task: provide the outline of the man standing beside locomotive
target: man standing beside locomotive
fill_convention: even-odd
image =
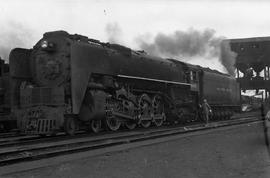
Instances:
[[[206,122],[206,125],[208,125],[209,119],[209,114],[213,113],[212,112],[210,105],[208,104],[206,99],[204,99],[202,105],[202,109],[203,117]]]

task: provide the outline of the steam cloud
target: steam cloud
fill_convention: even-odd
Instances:
[[[229,74],[234,75],[235,69],[235,62],[237,55],[235,52],[231,51],[230,47],[229,42],[228,40],[224,41],[223,41],[220,46],[220,59],[222,63],[225,67],[229,73]]]
[[[166,34],[160,33],[155,36],[153,43],[146,42],[145,36],[138,37],[137,41],[139,44],[140,48],[153,55],[165,57],[170,57],[178,59],[180,58],[182,61],[189,62],[195,64],[220,70],[224,72],[228,72],[229,74],[234,75],[234,71],[235,55],[230,49],[228,42],[221,42],[226,38],[215,36],[215,31],[212,29],[207,29],[202,32],[191,28],[187,31],[176,31],[171,34]]]
[[[30,42],[32,38],[32,37],[31,33],[32,31],[26,28],[21,24],[17,23],[13,21],[10,21],[4,25],[1,29],[0,34],[0,42],[1,40],[0,47],[0,57],[5,60],[8,61],[9,54],[12,49],[18,47],[29,47]]]
[[[105,30],[108,37],[108,41],[111,43],[121,43],[122,31],[119,25],[117,24],[119,23],[114,22],[116,23],[110,23],[106,25]]]

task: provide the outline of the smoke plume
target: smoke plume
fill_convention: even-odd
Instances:
[[[121,43],[122,31],[119,25],[117,24],[119,23],[113,22],[115,23],[110,23],[106,25],[105,30],[106,33],[108,37],[108,41],[111,43]]]
[[[0,42],[1,40],[0,47],[0,57],[5,60],[8,61],[9,54],[12,49],[18,47],[29,47],[31,43],[30,42],[32,38],[31,32],[32,31],[28,29],[21,24],[17,23],[13,21],[10,21],[1,27],[0,36]]]
[[[153,42],[149,42],[145,40],[145,36],[141,36],[136,39],[141,49],[145,50],[147,52],[152,55],[160,56],[165,57],[169,57],[179,59],[182,61],[213,68],[219,70],[223,72],[227,72],[232,75],[234,75],[234,71],[235,55],[231,51],[228,43],[221,43],[226,38],[222,37],[215,36],[215,30],[211,29],[207,29],[203,31],[199,31],[191,28],[187,31],[176,31],[171,34],[166,34],[160,33],[155,36]]]
[[[231,51],[230,44],[229,46],[229,42],[228,40],[224,40],[220,45],[220,58],[221,62],[225,67],[229,73],[229,74],[234,75],[235,69],[235,62],[237,55],[235,52]]]

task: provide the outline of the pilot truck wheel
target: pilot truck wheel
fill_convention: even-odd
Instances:
[[[76,123],[74,118],[66,118],[64,124],[64,131],[69,135],[74,135],[76,131]]]
[[[92,120],[90,124],[91,128],[91,130],[95,133],[97,133],[101,131],[102,124],[101,120]]]

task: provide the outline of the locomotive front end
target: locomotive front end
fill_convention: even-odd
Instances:
[[[17,117],[18,128],[23,132],[33,134],[39,134],[41,135],[52,134],[60,130],[64,120],[64,116],[69,100],[65,95],[68,96],[69,90],[69,43],[64,36],[67,35],[63,32],[51,34],[44,34],[44,37],[31,50],[15,49],[10,53],[10,62],[12,67],[11,72],[13,87],[13,110]]]
[[[32,87],[27,86],[20,89],[20,106],[21,108],[17,110],[18,128],[22,131],[28,134],[39,134],[41,135],[52,134],[59,130],[62,122],[63,122],[64,100],[63,89],[59,87],[55,88],[45,87]]]

